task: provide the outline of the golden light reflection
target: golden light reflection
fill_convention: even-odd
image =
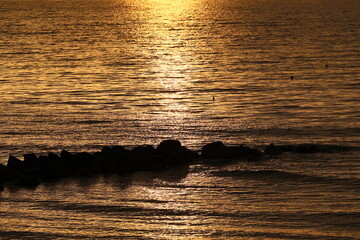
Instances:
[[[187,98],[185,90],[191,87],[191,77],[187,75],[188,70],[192,67],[191,53],[187,47],[186,39],[189,34],[189,23],[190,11],[194,11],[194,5],[198,1],[194,0],[178,0],[172,1],[150,0],[143,0],[138,3],[146,6],[146,10],[143,16],[145,24],[141,30],[148,37],[143,44],[147,47],[143,49],[145,55],[150,56],[149,71],[144,73],[144,77],[152,77],[152,87],[158,90],[159,95],[157,96],[158,104],[161,108],[156,110],[160,113],[177,117],[184,118],[188,109],[183,98]]]

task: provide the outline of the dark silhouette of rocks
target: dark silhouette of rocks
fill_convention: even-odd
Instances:
[[[177,151],[181,148],[181,144],[180,141],[176,140],[165,140],[161,142],[156,149],[157,153],[160,155],[168,155],[175,151]]]
[[[271,144],[265,148],[264,152],[256,149],[241,145],[239,146],[226,146],[220,141],[215,142],[204,145],[201,150],[201,155],[194,151],[190,150],[184,146],[177,140],[163,140],[156,148],[150,145],[138,146],[130,150],[126,149],[121,146],[105,146],[99,152],[91,153],[87,152],[73,153],[64,150],[58,155],[54,153],[50,153],[46,156],[37,156],[34,154],[25,154],[22,160],[10,155],[6,166],[0,163],[0,191],[4,190],[4,186],[11,185],[26,188],[34,188],[45,181],[56,181],[68,177],[76,177],[87,176],[97,174],[127,174],[139,171],[150,171],[154,172],[163,171],[178,166],[188,166],[201,156],[202,163],[221,164],[227,164],[237,160],[254,161],[264,159],[264,155],[278,155],[288,152],[297,154],[324,153],[329,153],[337,151],[344,151],[358,149],[353,147],[309,144],[289,145],[277,145]]]
[[[23,163],[24,162],[15,157],[10,155],[8,160],[7,167],[10,169],[17,171],[22,172],[24,168]]]
[[[27,176],[25,175],[24,177],[15,182],[14,186],[16,186],[26,188],[35,188],[42,183],[41,182],[36,176],[33,176],[31,175]]]
[[[2,164],[0,164],[0,192],[4,190],[4,183],[6,180],[6,166],[5,166]]]
[[[208,158],[219,158],[224,155],[225,146],[224,145],[221,141],[216,141],[218,142],[209,143],[202,147],[201,152],[201,157]]]
[[[268,155],[279,155],[283,154],[283,150],[280,147],[276,146],[272,143],[270,145],[265,148],[264,153]]]
[[[263,157],[264,153],[260,151],[246,146],[241,145],[236,147],[229,147],[225,146],[222,142],[219,141],[207,144],[202,148],[201,152],[201,156],[206,159],[221,159],[221,161],[228,161],[229,159],[234,160],[248,160],[252,161],[259,160]]]

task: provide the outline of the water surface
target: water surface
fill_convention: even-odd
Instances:
[[[258,147],[271,143],[310,143],[359,146],[360,41],[360,2],[355,0],[220,0],[122,0],[32,0],[0,0],[0,161],[5,163],[9,154],[59,152],[64,148],[70,151],[99,151],[102,146],[119,144],[129,147],[141,144],[157,145],[163,139],[179,139],[184,145],[198,151],[203,144],[220,139],[228,145],[245,144]],[[299,155],[288,155],[258,163],[239,163],[228,166],[206,166],[199,164],[162,173],[138,173],[127,176],[111,176],[77,180],[69,179],[56,183],[44,183],[35,190],[6,189],[1,194],[1,237],[10,239],[17,238],[41,239],[70,238],[196,239],[355,239],[359,238],[359,155],[357,150],[344,153]]]

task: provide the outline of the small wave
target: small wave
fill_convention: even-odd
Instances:
[[[338,183],[351,184],[355,184],[360,186],[360,180],[356,179],[349,179],[328,177],[318,176],[314,176],[305,174],[297,173],[293,173],[284,171],[274,170],[257,170],[253,171],[249,170],[234,170],[232,171],[216,171],[212,172],[213,175],[221,177],[232,177],[250,179],[258,180],[273,181],[297,181],[306,182],[327,183],[331,184],[333,183],[340,184]]]
[[[112,123],[112,121],[102,120],[84,120],[82,121],[76,121],[73,123],[81,124],[85,124],[90,125],[95,124],[108,123]]]

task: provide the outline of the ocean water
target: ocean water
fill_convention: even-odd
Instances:
[[[190,149],[199,150],[205,143],[220,140],[227,145],[247,144],[262,149],[267,144],[295,144],[308,143],[360,147],[360,0],[174,0],[0,0],[0,162],[5,164],[9,155],[57,153],[64,149],[74,152],[99,150],[106,145],[122,145],[129,148],[143,144],[158,145],[163,139],[177,139]],[[239,162],[228,165],[214,166],[200,163],[159,173],[141,172],[125,176],[100,176],[78,179],[67,179],[54,183],[44,183],[32,190],[9,188],[0,193],[0,239],[78,239],[135,239],[360,239],[360,170],[359,151],[355,147],[352,151],[300,155],[286,154],[258,162]]]

